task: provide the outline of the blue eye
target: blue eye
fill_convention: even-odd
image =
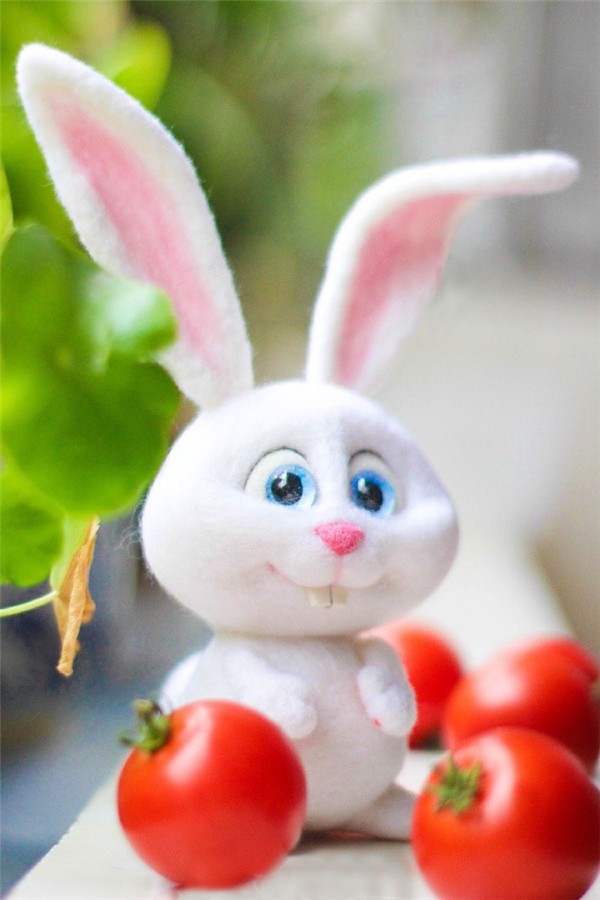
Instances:
[[[386,478],[374,471],[365,469],[357,473],[350,482],[351,499],[355,505],[375,515],[384,516],[392,515],[395,509],[396,499],[396,493],[394,487]]]
[[[317,495],[317,486],[315,480],[309,471],[300,465],[292,464],[285,464],[279,466],[271,472],[267,479],[265,487],[265,493],[267,500],[284,506],[309,507],[315,502]]]

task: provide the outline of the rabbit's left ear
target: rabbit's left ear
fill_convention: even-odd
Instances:
[[[17,71],[19,90],[29,120],[43,152],[59,196],[92,258],[110,273],[156,284],[171,298],[178,326],[178,339],[160,358],[185,393],[200,406],[214,406],[229,396],[253,386],[251,351],[232,279],[208,205],[191,163],[179,145],[157,120],[128,95],[92,69],[64,53],[40,44],[31,44],[20,52]]]
[[[395,172],[378,182],[360,196],[341,224],[333,242],[323,283],[315,307],[309,342],[306,376],[309,380],[328,381],[363,390],[372,384],[389,363],[401,341],[411,332],[438,284],[455,228],[464,215],[478,200],[493,196],[543,193],[561,189],[577,177],[577,162],[566,155],[548,152],[503,157],[475,158],[428,164]]]

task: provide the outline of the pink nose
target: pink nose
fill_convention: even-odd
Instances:
[[[342,521],[337,521],[325,524],[315,527],[315,532],[328,547],[335,553],[340,556],[346,555],[358,547],[364,539],[365,535],[362,529],[350,523]]]

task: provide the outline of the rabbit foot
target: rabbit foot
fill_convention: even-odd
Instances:
[[[343,829],[354,831],[380,838],[395,840],[409,840],[411,831],[411,820],[416,796],[400,786],[393,784],[388,790],[369,806],[356,814],[342,825]]]

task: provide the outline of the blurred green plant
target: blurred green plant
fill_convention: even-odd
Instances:
[[[108,276],[84,258],[61,246],[42,226],[34,225],[16,230],[6,244],[2,262],[2,390],[0,408],[2,457],[4,461],[0,498],[3,533],[0,558],[0,579],[19,585],[31,585],[49,577],[56,592],[62,586],[53,569],[59,560],[71,558],[80,546],[90,520],[102,515],[114,515],[133,506],[158,468],[168,448],[170,427],[180,398],[172,381],[152,357],[175,338],[175,324],[168,298],[153,287]]]
[[[157,22],[136,20],[125,0],[91,0],[85,4],[63,0],[3,0],[0,45],[2,167],[0,177],[0,247],[5,245],[2,262],[2,359],[0,512],[2,525],[0,581],[24,587],[49,580],[51,591],[39,599],[1,611],[3,616],[53,601],[63,647],[58,670],[70,675],[80,624],[90,619],[94,607],[87,585],[99,515],[113,516],[132,507],[164,458],[179,395],[163,369],[149,359],[175,336],[175,325],[168,299],[154,288],[108,277],[84,257],[68,220],[51,187],[44,162],[18,101],[15,83],[15,59],[22,45],[35,40],[56,46],[88,61],[150,107],[163,90],[172,55],[167,35]]]
[[[163,89],[169,70],[171,53],[168,37],[158,23],[137,20],[131,15],[128,3],[123,0],[88,0],[84,3],[67,0],[2,0],[2,26],[0,30],[0,91],[1,95],[0,124],[2,139],[2,159],[11,192],[15,221],[33,220],[45,225],[54,235],[76,245],[71,224],[55,196],[43,158],[26,120],[16,92],[15,75],[16,58],[23,44],[36,41],[59,47],[90,63],[119,84],[147,106],[152,107]]]
[[[166,432],[179,395],[163,368],[147,360],[175,338],[175,326],[168,299],[155,288],[111,277],[61,247],[38,225],[14,232],[4,251],[2,274],[2,438],[4,451],[37,488],[56,500],[71,516],[82,517],[122,512],[138,499],[139,493],[159,465],[166,450]]]
[[[132,11],[159,23],[168,33],[174,50],[170,76],[156,108],[157,115],[172,128],[196,164],[215,215],[238,285],[261,373],[261,348],[267,346],[275,322],[279,329],[306,325],[328,246],[338,222],[358,193],[388,168],[390,156],[397,154],[377,61],[359,56],[336,37],[340,17],[351,4],[325,4],[272,0],[177,0],[132,0]]]
[[[84,256],[70,223],[54,195],[42,157],[19,104],[15,84],[15,59],[22,45],[35,40],[56,46],[90,63],[158,114],[183,144],[199,170],[238,282],[254,343],[260,346],[272,323],[304,322],[333,230],[351,200],[386,167],[382,94],[351,54],[333,50],[323,33],[329,11],[320,5],[272,0],[180,0],[176,3],[159,0],[3,0],[0,51],[2,158],[7,180],[0,174],[0,246],[6,244],[3,258],[2,513],[1,578],[23,587],[50,578],[52,591],[39,602],[57,599],[65,583],[72,587],[74,567],[90,566],[96,516],[117,514],[133,506],[163,458],[178,398],[171,380],[149,359],[175,335],[167,299],[151,288],[107,278]],[[76,590],[79,621],[91,610],[86,581]]]

